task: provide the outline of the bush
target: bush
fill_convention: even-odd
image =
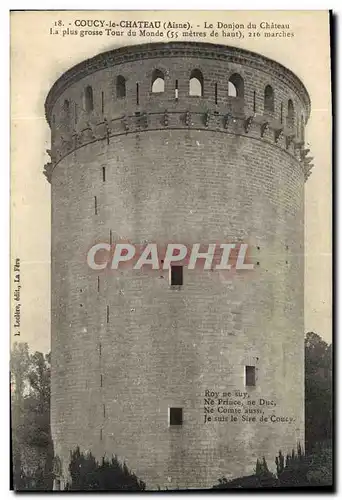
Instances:
[[[66,490],[81,491],[89,490],[118,491],[128,490],[135,491],[141,491],[145,490],[145,483],[137,478],[137,476],[129,470],[125,463],[121,464],[114,455],[111,460],[103,458],[100,465],[91,453],[81,453],[78,446],[70,455],[70,459],[69,470],[71,478],[71,482],[66,485]]]
[[[268,468],[265,458],[261,461],[257,460],[254,475],[246,476],[229,481],[224,477],[220,479],[218,484],[213,487],[213,489],[257,488],[291,487],[326,486],[332,486],[333,482],[332,473],[332,452],[331,448],[316,449],[316,453],[309,455],[304,454],[300,445],[298,445],[297,452],[293,451],[285,457],[280,450],[275,460],[277,472],[277,475],[272,474]]]

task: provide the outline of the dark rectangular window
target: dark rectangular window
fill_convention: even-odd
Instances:
[[[102,172],[103,182],[107,181],[106,180],[106,168],[104,167],[102,167]]]
[[[169,408],[169,422],[170,426],[178,425],[182,425],[183,421],[183,409],[181,408],[177,408],[173,407],[175,408]]]
[[[109,241],[110,239],[110,245],[112,245],[112,230],[110,230]]]
[[[256,93],[254,90],[253,95],[253,111],[255,114],[256,110]]]
[[[215,83],[215,104],[217,104],[218,100],[218,85],[219,84]]]
[[[176,285],[180,286],[183,285],[183,266],[178,266],[176,265],[172,266],[171,264],[171,285]]]
[[[97,211],[97,198],[95,195],[94,200],[94,210],[96,216],[98,212]]]
[[[109,323],[109,306],[107,306],[107,323]]]
[[[103,376],[101,373],[100,378],[100,387],[103,387]]]
[[[97,290],[99,293],[100,289],[100,278],[98,275],[97,280]]]
[[[102,345],[100,341],[99,346],[99,355],[101,358],[102,352]]]
[[[178,97],[178,80],[176,80],[175,83],[175,98],[177,101]]]
[[[105,404],[103,404],[103,417],[105,418],[106,417],[106,413]]]
[[[101,95],[101,111],[103,115],[104,112],[104,93],[102,90]]]
[[[248,386],[255,386],[256,384],[256,371],[255,366],[245,366],[245,385]]]

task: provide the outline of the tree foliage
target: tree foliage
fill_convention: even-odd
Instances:
[[[14,343],[11,354],[11,401],[12,433],[12,449],[14,489],[19,490],[25,489],[44,490],[52,489],[52,460],[53,454],[50,430],[50,355],[37,352],[30,354],[27,343]]]
[[[312,332],[306,334],[305,343],[305,422],[306,448],[307,452],[312,452],[315,448],[325,446],[331,442],[332,436],[333,403],[332,368],[332,345],[327,344],[320,336]]]

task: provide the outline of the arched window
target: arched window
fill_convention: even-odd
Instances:
[[[116,94],[117,98],[122,98],[126,97],[126,81],[124,77],[120,75],[119,75],[116,80]]]
[[[65,114],[68,114],[70,109],[70,103],[68,99],[65,99],[64,102],[63,106],[63,110]]]
[[[152,76],[151,87],[151,92],[154,93],[160,93],[164,92],[165,86],[164,75],[161,70],[155,69],[153,72]]]
[[[70,103],[68,99],[65,99],[63,105],[63,116],[65,124],[66,125],[68,126],[70,121]]]
[[[200,96],[202,97],[204,93],[204,83],[203,76],[200,70],[196,69],[191,72],[189,84],[189,95],[192,96]]]
[[[228,83],[228,96],[231,97],[237,97],[237,90],[234,84],[230,81]]]
[[[273,88],[269,85],[268,84],[265,88],[264,97],[264,111],[273,113],[274,111],[274,93]]]
[[[293,101],[290,98],[288,101],[288,105],[287,122],[287,126],[291,128],[293,128],[294,127],[295,117]]]
[[[228,87],[228,96],[230,97],[234,97],[243,98],[244,96],[244,82],[242,78],[239,74],[235,73],[229,78]]]
[[[87,112],[91,112],[93,109],[94,108],[93,103],[93,91],[91,86],[87,86],[85,90],[84,97],[84,105],[85,109]]]

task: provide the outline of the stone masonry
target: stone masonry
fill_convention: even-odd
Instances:
[[[75,66],[60,77],[49,92],[46,102],[46,116],[51,129],[51,160],[43,171],[51,185],[52,221],[51,273],[52,289],[52,361],[51,424],[55,453],[59,460],[61,486],[68,478],[69,453],[77,446],[99,458],[116,454],[150,488],[210,488],[223,476],[234,477],[252,473],[257,459],[264,456],[271,467],[280,448],[285,453],[304,440],[304,184],[311,171],[311,159],[305,146],[304,131],[310,112],[310,100],[304,85],[290,70],[264,56],[237,48],[203,43],[174,42],[125,47],[98,55]],[[248,242],[255,271],[226,280],[215,279],[213,271],[184,270],[183,286],[170,287],[169,271],[91,270],[86,263],[87,250],[96,242],[115,243],[121,239],[135,243],[179,243]],[[245,391],[253,398],[276,402],[267,414],[289,417],[287,422],[269,424],[258,421],[204,423],[204,391]],[[183,408],[183,425],[170,425],[169,408]],[[255,367],[256,385],[246,387],[245,366]],[[189,80],[195,78],[198,91],[189,92]]]

